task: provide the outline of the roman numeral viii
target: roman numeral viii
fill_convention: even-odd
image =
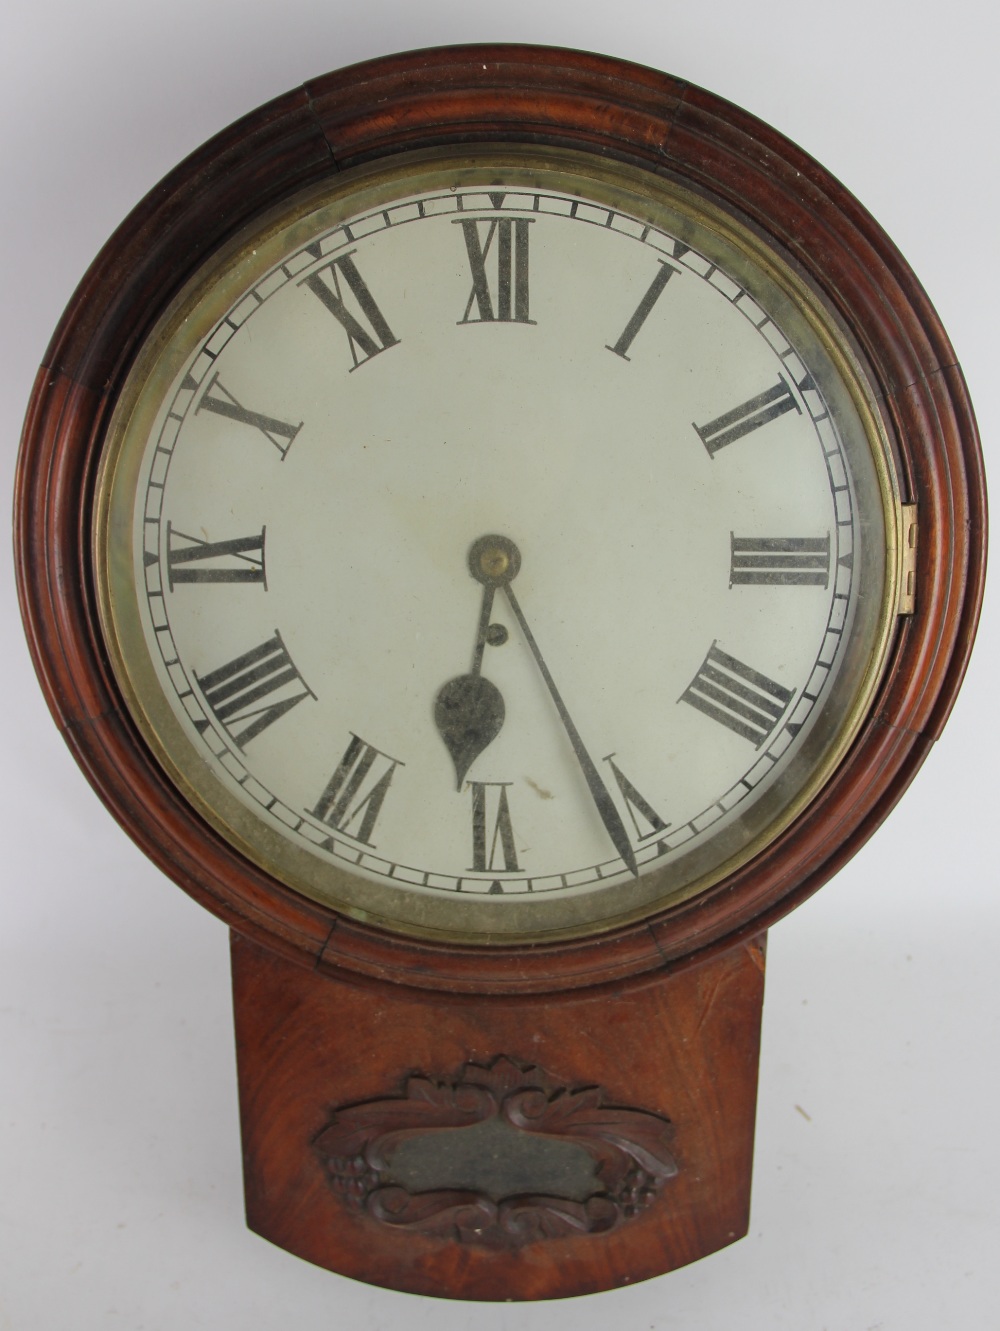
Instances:
[[[721,650],[713,643],[702,665],[680,699],[759,747],[767,740],[793,697],[794,691],[788,689]]]
[[[724,448],[786,413],[793,410],[801,415],[801,410],[790,385],[780,374],[777,384],[702,426],[694,424],[694,428],[711,457]],[[807,379],[799,386],[803,389],[812,385],[811,381]]]
[[[217,372],[211,378],[196,410],[195,415],[204,410],[254,428],[277,450],[283,460],[296,436],[302,427],[302,422],[294,425],[246,407],[220,382]]]
[[[304,279],[303,283],[321,302],[340,324],[346,333],[353,363],[352,370],[399,343],[354,262],[353,256],[356,251],[350,251]],[[348,292],[353,299],[348,302]]]
[[[179,531],[167,522],[167,564],[168,586],[172,592],[179,583],[260,583],[266,588],[264,557],[265,527],[259,534],[220,541],[205,541]]]
[[[365,844],[372,845],[371,837],[397,767],[404,765],[351,732],[351,739],[334,773],[312,811],[313,816],[335,829],[345,832]]]
[[[513,322],[532,324],[529,313],[529,228],[534,219],[502,217],[487,220],[471,219],[456,219],[455,224],[462,227],[472,278],[472,288],[460,323],[485,322]],[[492,252],[496,255],[496,284],[492,287],[486,261]],[[491,195],[494,206],[499,209],[502,205],[503,194]],[[474,303],[477,310],[476,317],[471,314]]]
[[[731,562],[730,585],[802,585],[828,587],[830,568],[830,537],[814,538],[760,538],[738,537],[731,533]]]
[[[316,696],[300,676],[283,643],[277,630],[273,637],[203,676],[195,676],[209,707],[238,747],[242,748],[305,698]],[[203,721],[198,728],[204,730],[208,723]]]

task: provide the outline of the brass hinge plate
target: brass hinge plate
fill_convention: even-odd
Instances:
[[[915,611],[917,541],[917,506],[913,504],[901,505],[901,561],[899,591],[897,613],[901,615],[912,615]]]

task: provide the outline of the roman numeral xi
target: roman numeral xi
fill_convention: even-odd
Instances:
[[[304,279],[302,284],[318,298],[326,310],[336,319],[346,334],[353,363],[352,370],[369,361],[382,352],[399,343],[356,265],[352,256],[357,252],[352,250],[340,256]]]

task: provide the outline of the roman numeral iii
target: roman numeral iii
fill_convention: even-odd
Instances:
[[[273,637],[203,676],[195,676],[209,707],[238,747],[242,748],[305,698],[316,696],[300,676],[283,643],[277,630]],[[203,730],[208,723],[204,722],[198,727]]]
[[[731,533],[731,559],[730,586],[743,585],[773,586],[778,585],[799,585],[828,587],[830,567],[830,538],[778,537],[760,538],[738,537]]]
[[[259,534],[220,541],[206,541],[179,531],[167,522],[167,572],[169,589],[173,591],[178,584],[201,583],[260,583],[266,588],[264,557],[265,527]]]
[[[321,302],[340,324],[346,333],[353,363],[352,370],[399,343],[353,260],[354,251],[350,251],[304,279],[303,283]],[[348,292],[353,299],[348,301]]]
[[[455,223],[462,228],[472,277],[472,288],[460,323],[489,322],[504,322],[533,323],[529,316],[529,229],[534,219],[502,217],[487,220],[473,219],[457,219]],[[491,281],[486,262],[495,253],[495,280]],[[491,195],[495,208],[502,206],[503,194]],[[473,304],[478,312],[472,316]]]
[[[721,650],[714,642],[702,665],[680,699],[760,748],[773,731],[794,695],[792,691]]]
[[[353,733],[337,768],[311,812],[316,818],[368,845],[373,845],[371,837],[397,767],[404,765]]]

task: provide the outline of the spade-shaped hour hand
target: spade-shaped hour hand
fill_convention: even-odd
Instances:
[[[469,552],[469,567],[473,577],[484,586],[471,672],[449,680],[440,690],[435,701],[434,715],[435,723],[455,765],[457,789],[461,789],[470,766],[499,733],[505,719],[505,704],[499,689],[480,674],[487,640],[502,641],[507,636],[500,626],[490,626],[495,590],[515,577],[520,565],[520,556],[514,543],[500,536],[487,536],[476,541]]]
[[[520,568],[520,554],[515,544],[506,538],[494,535],[480,537],[469,550],[469,571],[484,587],[471,673],[449,680],[439,691],[435,705],[435,722],[454,763],[459,791],[470,766],[499,733],[505,717],[505,703],[497,687],[480,675],[486,642],[503,642],[507,635],[500,625],[489,625],[495,592],[501,587],[550,694],[580,766],[593,802],[612,843],[633,876],[638,876],[637,862],[624,823],[567,709],[510,584]]]
[[[466,773],[475,760],[500,732],[505,716],[505,704],[499,689],[483,676],[471,673],[451,679],[440,689],[435,702],[434,717],[437,727],[454,763],[458,790],[462,789]]]

